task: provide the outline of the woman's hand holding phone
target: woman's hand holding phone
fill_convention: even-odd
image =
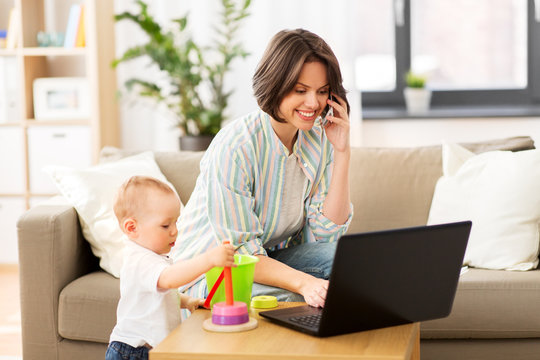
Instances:
[[[325,128],[328,123],[328,116],[333,116],[334,112],[333,111],[333,107],[332,107],[329,105],[327,105],[328,109],[325,113],[323,117],[322,116],[321,125]],[[330,102],[331,101],[334,100],[333,99],[331,94],[329,97]]]
[[[350,147],[350,124],[346,104],[343,100],[334,94],[331,94],[330,98],[326,101],[329,106],[329,110],[323,119],[322,125],[325,130],[327,137],[333,146],[335,151],[347,151]]]

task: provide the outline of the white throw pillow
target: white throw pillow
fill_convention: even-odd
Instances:
[[[539,244],[540,200],[540,150],[530,150],[517,152],[503,151],[493,151],[476,155],[456,144],[443,144],[443,176],[438,180],[431,206],[428,224],[433,224],[465,220],[471,220],[473,224],[464,261],[464,265],[487,269],[530,270],[538,266]]]
[[[117,161],[98,165],[84,169],[77,169],[59,166],[50,166],[43,168],[53,179],[60,192],[78,212],[83,234],[86,239],[90,244],[94,255],[100,258],[100,267],[115,277],[119,277],[122,261],[123,239],[125,235],[121,231],[113,211],[113,203],[117,192],[122,183],[132,176],[139,175],[153,177],[165,182],[174,190],[173,185],[169,183],[158,167],[152,152],[145,152],[134,156],[124,158]]]

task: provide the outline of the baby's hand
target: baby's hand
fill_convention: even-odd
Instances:
[[[181,301],[181,307],[188,309],[191,313],[199,307],[202,307],[204,303],[204,299],[199,298],[195,298],[187,296]]]
[[[234,260],[234,254],[235,250],[233,246],[229,244],[223,244],[219,246],[208,251],[209,258],[213,265],[213,266],[226,267],[235,267]]]

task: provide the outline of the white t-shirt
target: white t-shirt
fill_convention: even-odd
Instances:
[[[176,289],[157,289],[157,283],[160,275],[163,270],[172,264],[172,260],[166,256],[157,254],[152,251],[141,246],[128,239],[124,251],[124,260],[120,275],[120,287],[121,297],[117,309],[117,323],[110,336],[110,342],[117,341],[136,347],[142,346],[146,343],[153,347],[160,343],[170,332],[180,324],[181,320],[179,297]]]
[[[267,249],[272,248],[296,233],[301,230],[304,224],[304,202],[303,195],[307,186],[308,181],[306,176],[298,164],[298,160],[295,154],[290,154],[287,158],[285,166],[285,174],[282,199],[279,211],[280,211],[279,221],[275,232],[272,236],[263,246]]]

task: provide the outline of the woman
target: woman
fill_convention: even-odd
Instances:
[[[324,305],[336,240],[347,230],[352,214],[349,192],[349,170],[350,154],[348,106],[337,59],[328,45],[320,37],[306,30],[281,31],[272,38],[253,77],[253,89],[260,109],[227,125],[217,135],[201,161],[201,171],[194,190],[180,217],[178,243],[172,254],[175,260],[193,257],[229,238],[239,253],[258,256],[260,260],[255,268],[253,295],[276,295],[280,301],[305,301],[310,305],[320,307]],[[187,287],[189,295],[205,297],[208,292],[204,278]],[[329,105],[335,114],[326,116],[327,123],[323,126],[322,118]]]

